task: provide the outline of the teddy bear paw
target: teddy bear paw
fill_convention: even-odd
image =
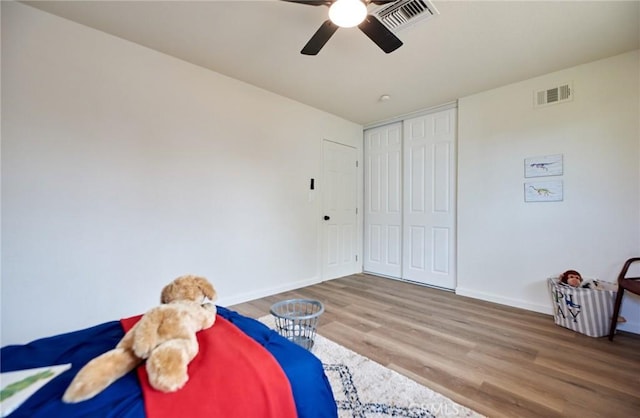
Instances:
[[[136,356],[142,359],[147,359],[152,351],[154,347],[155,342],[153,342],[143,338],[138,338],[133,344],[132,348]]]
[[[174,346],[171,344],[166,344],[153,350],[147,361],[146,366],[147,372],[151,386],[160,391],[165,392],[173,392],[183,387],[188,380],[187,370],[190,359],[188,355],[188,351],[182,344]]]

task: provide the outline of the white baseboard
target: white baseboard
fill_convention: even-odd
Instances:
[[[480,292],[473,290],[461,288],[457,288],[454,292],[458,295],[469,297],[495,303],[512,307],[524,309],[553,316],[553,311],[551,305],[545,305],[535,304],[517,299],[507,298],[488,293]],[[626,318],[627,322],[618,325],[617,330],[640,334],[640,322]]]
[[[496,295],[458,287],[454,292],[458,295],[469,297],[508,306],[519,308],[550,315],[553,315],[553,311],[550,305],[546,305],[536,304],[526,301],[519,300]]]
[[[315,277],[287,283],[283,285],[265,288],[235,295],[228,297],[223,297],[215,302],[217,305],[226,307],[258,299],[280,293],[312,285],[322,281],[319,276],[315,276]]]
[[[640,322],[636,321],[630,321],[628,317],[626,322],[621,324],[619,323],[617,327],[617,330],[624,331],[637,334],[640,334]]]
[[[323,281],[319,275],[314,277],[293,282],[282,285],[257,290],[219,299],[216,303],[221,306],[230,306],[258,299],[280,293],[312,285]],[[529,302],[505,297],[483,292],[457,287],[454,292],[458,295],[523,309],[553,316],[553,311],[550,305],[533,304]],[[640,322],[626,318],[628,322],[617,325],[619,330],[633,333],[640,334]]]

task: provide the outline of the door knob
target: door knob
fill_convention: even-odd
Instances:
[[[324,219],[325,221],[330,220],[330,216],[326,215],[325,214]]]

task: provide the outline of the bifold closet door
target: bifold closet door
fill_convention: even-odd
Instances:
[[[455,262],[456,234],[455,229],[456,119],[456,108],[405,120],[403,124],[404,155],[403,244],[402,278],[413,281],[449,289],[455,289]]]
[[[364,254],[363,267],[365,271],[391,277],[400,278],[402,273],[402,256],[401,252],[402,240],[402,122],[371,129],[365,132],[364,144],[365,154],[364,174],[365,182],[364,190],[365,202]]]

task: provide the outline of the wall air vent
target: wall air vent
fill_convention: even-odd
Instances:
[[[534,103],[535,107],[538,107],[570,101],[573,99],[573,93],[571,83],[567,83],[551,88],[534,92]]]
[[[398,0],[396,2],[382,6],[371,13],[379,19],[387,28],[394,32],[398,31],[419,22],[439,14],[437,10],[429,0]]]

